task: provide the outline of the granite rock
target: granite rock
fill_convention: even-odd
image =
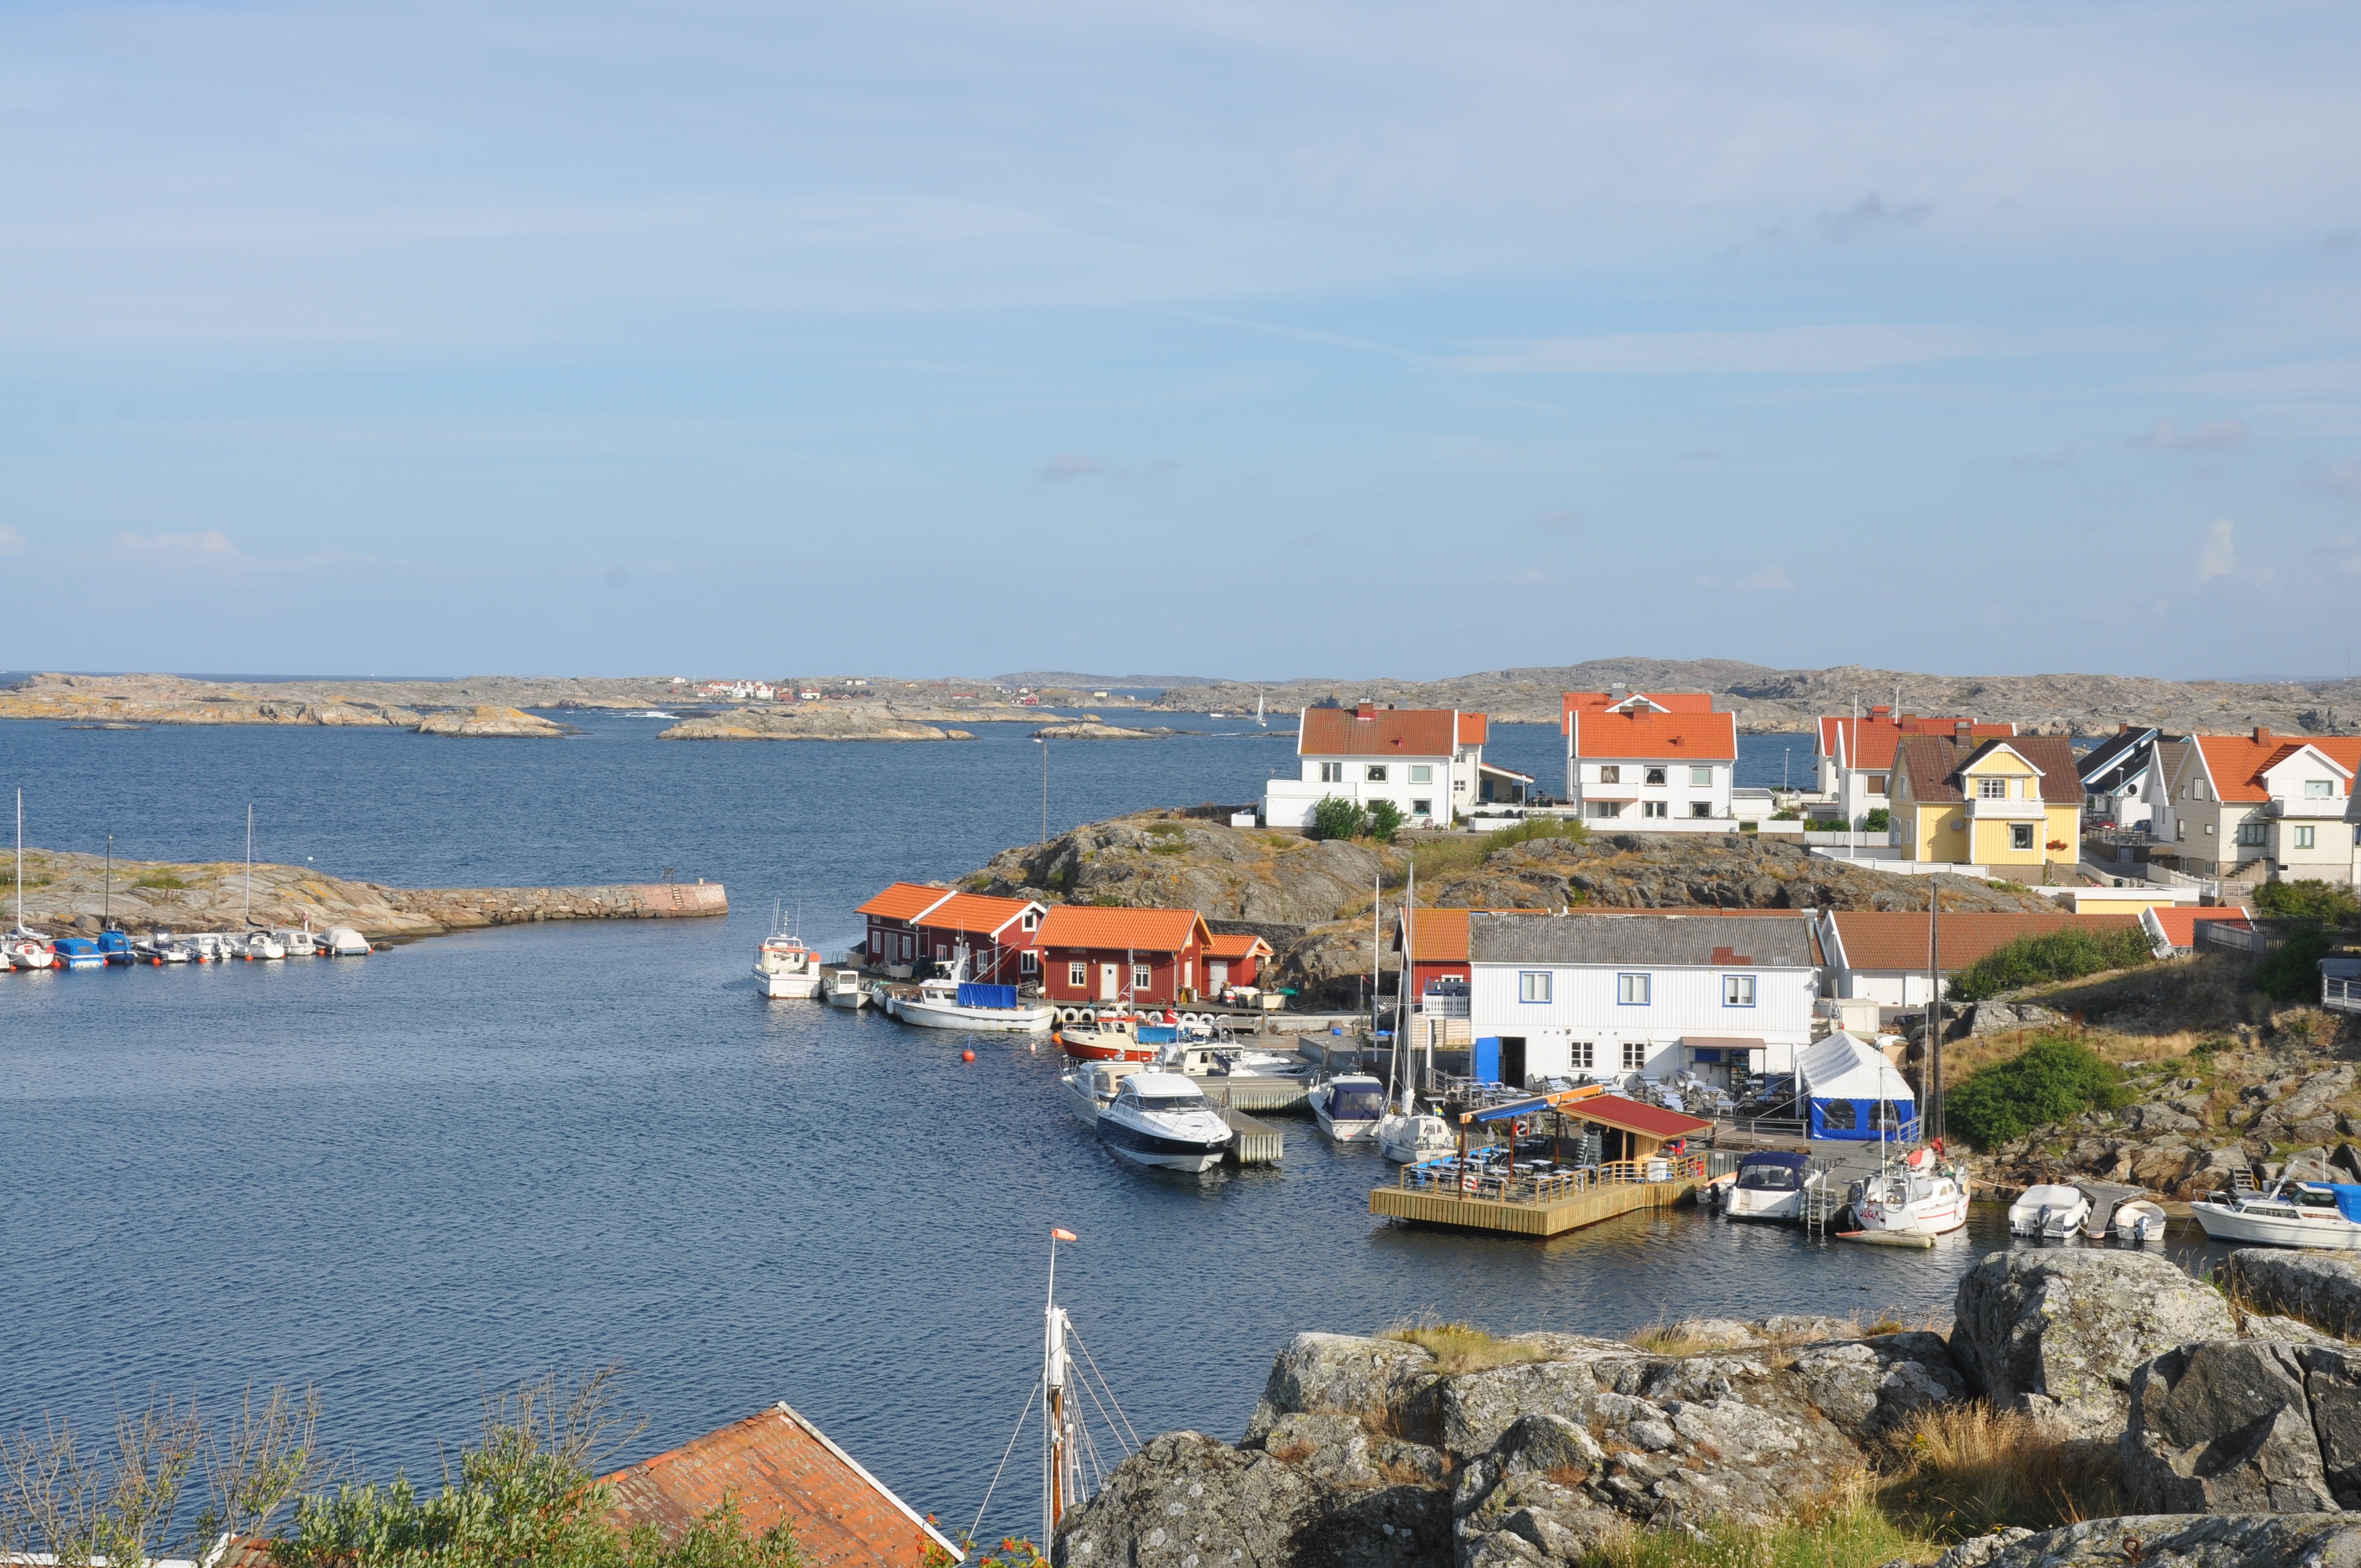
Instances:
[[[2304,1368],[2293,1345],[2254,1341],[2191,1344],[2167,1353],[2138,1367],[2131,1381],[2128,1425],[2120,1444],[2127,1502],[2143,1511],[2163,1513],[2302,1513],[2335,1510],[2307,1398]]]

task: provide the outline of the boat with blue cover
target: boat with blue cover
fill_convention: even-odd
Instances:
[[[59,937],[52,941],[51,946],[60,965],[68,970],[93,970],[105,968],[108,959],[94,939],[83,937]]]
[[[1804,1219],[1806,1188],[1816,1181],[1808,1156],[1798,1152],[1771,1150],[1752,1152],[1742,1157],[1722,1203],[1725,1216],[1733,1220],[1799,1223]]]
[[[916,994],[892,997],[886,1009],[902,1022],[917,1026],[982,1032],[1044,1034],[1051,1029],[1055,1010],[1046,1003],[1027,1003],[1020,996],[1018,987],[937,978],[921,982]]]

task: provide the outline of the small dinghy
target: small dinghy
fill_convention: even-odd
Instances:
[[[2011,1234],[2045,1240],[2069,1240],[2081,1231],[2092,1213],[2092,1200],[2079,1187],[2062,1184],[2037,1184],[2027,1188],[2007,1212]]]

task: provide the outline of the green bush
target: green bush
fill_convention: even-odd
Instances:
[[[2256,970],[2256,984],[2265,994],[2279,1002],[2317,1001],[2322,985],[2318,963],[2334,946],[2326,933],[2316,929],[2300,932],[2263,959]]]
[[[2262,883],[2255,891],[2254,901],[2257,914],[2275,917],[2310,919],[2334,927],[2361,922],[2361,901],[2350,887],[2309,879]]]
[[[2037,1038],[2020,1057],[1979,1069],[1949,1091],[1944,1106],[1950,1129],[1981,1147],[1991,1148],[2020,1137],[2036,1126],[2058,1123],[2093,1109],[2118,1110],[2133,1098],[2122,1084],[2119,1070],[2090,1049],[2068,1038],[2053,1036]]]
[[[1391,844],[1406,819],[1401,809],[1389,800],[1379,799],[1370,803],[1366,811],[1368,836],[1381,843]]]
[[[2153,955],[2144,933],[2136,927],[2097,931],[2070,929],[2018,938],[1997,948],[1954,974],[1948,994],[1955,1002],[1974,1002],[2026,985],[2076,978],[2107,970],[2131,968],[2152,961]]]
[[[1363,836],[1367,827],[1367,814],[1355,802],[1341,796],[1328,795],[1322,798],[1315,806],[1310,837],[1316,839],[1348,839]]]
[[[1889,831],[1892,826],[1889,807],[1876,807],[1865,814],[1861,825],[1864,831],[1874,833]]]

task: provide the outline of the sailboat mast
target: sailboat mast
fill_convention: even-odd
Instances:
[[[251,876],[253,861],[253,807],[251,802],[248,807],[247,829],[247,850],[244,895],[246,926],[251,927]]]
[[[1921,1139],[1939,1139],[1942,1135],[1940,1070],[1941,995],[1940,992],[1938,903],[1939,899],[1938,873],[1929,872],[1929,974],[1930,989],[1926,1042],[1927,1102],[1921,1108]]]
[[[1398,984],[1397,1049],[1408,1025],[1411,988],[1414,981],[1415,860],[1410,868],[1406,897],[1401,916],[1404,951],[1400,980]],[[1402,1114],[1410,1115],[1414,1109],[1415,1044],[1404,1073],[1401,1106]]]
[[[25,930],[22,803],[22,788],[16,792],[16,863],[18,919],[17,927],[19,931]]]

